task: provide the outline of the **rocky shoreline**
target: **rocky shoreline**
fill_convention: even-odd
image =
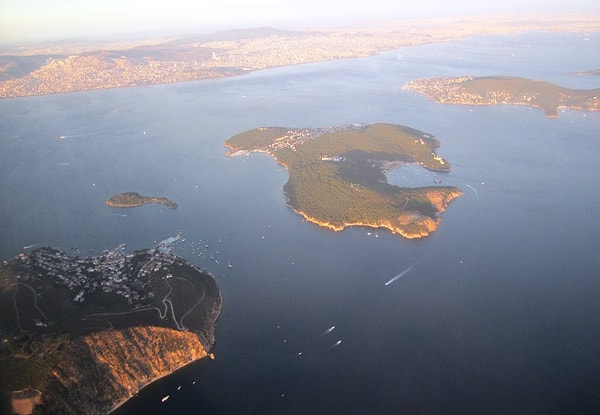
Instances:
[[[435,231],[440,223],[440,216],[451,201],[463,193],[455,186],[401,187],[387,183],[386,172],[390,169],[408,163],[418,164],[426,169],[442,173],[451,170],[449,162],[437,154],[436,149],[441,144],[433,135],[405,126],[382,123],[371,124],[356,124],[315,128],[260,127],[237,134],[224,142],[224,146],[229,149],[227,156],[241,155],[256,152],[264,152],[270,155],[289,172],[290,178],[283,188],[287,201],[287,206],[307,221],[335,231],[341,231],[347,227],[360,226],[385,229],[409,239],[423,238]]]
[[[79,414],[102,415],[117,408],[149,384],[197,360],[208,356],[215,341],[214,328],[221,309],[222,297],[213,276],[196,268],[185,260],[170,253],[163,245],[129,254],[123,252],[123,244],[115,249],[93,257],[73,257],[52,248],[42,248],[16,257],[0,266],[0,311],[4,317],[0,324],[3,341],[0,345],[0,387],[4,397],[25,408],[22,394],[11,395],[10,391],[35,390],[40,392],[30,404],[37,404],[35,414]],[[9,410],[6,403],[1,408]]]
[[[288,207],[301,216],[308,222],[327,228],[336,232],[340,232],[349,227],[366,227],[376,229],[387,229],[393,234],[397,234],[407,239],[420,239],[428,236],[437,229],[441,221],[439,217],[435,219],[427,216],[420,215],[413,213],[407,213],[406,215],[397,217],[395,222],[383,220],[375,222],[352,222],[343,223],[338,225],[322,221],[309,215],[305,212],[296,210],[288,203]],[[441,194],[437,195],[439,197],[431,197],[430,200],[438,209],[438,214],[443,213],[451,201],[461,196],[463,192],[455,191],[445,196]],[[417,226],[418,230],[409,230],[405,227],[408,223],[412,229]]]

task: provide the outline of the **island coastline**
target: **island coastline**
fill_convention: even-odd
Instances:
[[[558,109],[563,108],[586,111],[600,111],[600,88],[588,90],[575,90],[558,86],[548,82],[509,76],[489,76],[481,77],[463,76],[465,77],[430,78],[415,80],[405,84],[404,89],[413,90],[440,104],[454,104],[475,106],[492,105],[521,105],[543,110],[547,118],[558,118]]]
[[[306,221],[336,231],[355,226],[385,229],[409,239],[423,238],[436,230],[441,220],[440,216],[446,209],[449,203],[462,194],[462,190],[452,186],[435,186],[415,188],[400,187],[387,183],[385,171],[408,163],[416,163],[429,170],[443,172],[450,171],[450,163],[434,151],[440,144],[434,136],[408,127],[389,124],[354,124],[347,126],[307,128],[261,127],[241,133],[225,141],[224,145],[230,150],[226,154],[231,157],[260,151],[269,154],[288,171],[290,178],[283,188],[287,206]]]
[[[136,192],[124,192],[113,196],[106,201],[106,205],[113,207],[126,208],[139,207],[148,204],[161,204],[173,209],[177,209],[178,205],[165,197],[143,196]]]

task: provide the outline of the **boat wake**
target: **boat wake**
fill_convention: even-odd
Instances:
[[[393,283],[407,274],[417,265],[419,261],[418,261],[413,264],[386,282],[384,285],[387,286]]]

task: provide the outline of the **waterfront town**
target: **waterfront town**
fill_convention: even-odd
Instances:
[[[552,16],[537,16],[535,20],[496,17],[458,20],[452,18],[397,22],[370,28],[286,31],[269,28],[261,28],[219,32],[211,35],[177,38],[165,38],[135,42],[79,43],[8,48],[0,51],[0,99],[80,91],[171,83],[239,75],[253,71],[282,66],[367,56],[412,45],[455,40],[466,36],[490,34],[504,34],[543,29],[581,31],[597,28],[597,23],[593,17],[578,15],[558,17]]]
[[[484,93],[481,90],[473,91],[464,86],[477,78],[470,76],[465,77],[421,79],[410,81],[404,88],[419,92],[431,98],[440,103],[461,103],[473,105],[496,104],[504,104],[516,102],[528,104],[535,100],[541,94],[520,89],[513,92],[508,84],[505,88],[496,90],[490,89],[483,89]]]
[[[355,130],[365,128],[367,124],[351,124],[353,125],[334,126],[330,126],[315,128],[289,129],[282,135],[274,140],[272,144],[266,146],[266,150],[271,153],[278,151],[285,148],[289,148],[293,151],[298,151],[298,147],[310,140],[326,134],[328,134],[340,131]],[[268,128],[258,128],[259,131],[267,129]]]
[[[599,89],[571,89],[543,81],[509,76],[496,76],[476,77],[466,76],[464,77],[438,78],[430,78],[414,80],[406,84],[404,88],[418,92],[439,103],[446,104],[479,105],[493,105],[502,104],[523,105],[541,109],[545,112],[547,117],[556,118],[560,107],[565,107],[587,111],[600,111]]]
[[[126,254],[124,243],[111,250],[105,250],[101,255],[89,257],[70,256],[60,251],[50,248],[44,248],[38,249],[28,254],[23,253],[18,256],[19,269],[23,271],[17,274],[16,278],[19,284],[39,284],[39,279],[52,280],[55,285],[68,288],[72,295],[72,301],[76,303],[84,303],[88,297],[97,292],[108,294],[112,293],[124,298],[128,304],[134,307],[140,307],[155,295],[149,287],[151,278],[169,278],[173,276],[166,271],[178,265],[189,265],[186,261],[170,253],[169,245],[179,240],[182,236],[178,235],[162,241],[154,248]],[[33,291],[37,287],[30,287]]]

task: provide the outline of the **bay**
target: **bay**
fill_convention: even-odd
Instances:
[[[519,106],[443,106],[401,87],[410,80],[430,76],[507,75],[541,79],[573,88],[598,88],[598,76],[576,76],[572,72],[598,69],[599,34],[530,33],[512,36],[490,36],[405,48],[371,57],[272,69],[241,77],[150,87],[87,92],[0,101],[0,258],[7,259],[38,243],[93,254],[125,242],[129,250],[144,248],[180,232],[185,238],[174,251],[215,275],[225,301],[216,332],[215,361],[200,362],[150,386],[116,413],[184,414],[409,413],[588,413],[599,411],[600,327],[600,241],[598,168],[600,114],[564,109],[557,120],[545,118],[542,111]],[[336,233],[307,223],[286,207],[282,188],[288,178],[286,170],[264,154],[227,158],[222,142],[234,134],[260,126],[314,127],[383,121],[406,125],[435,135],[442,143],[437,152],[452,164],[452,172],[442,175],[443,184],[462,187],[464,194],[445,211],[439,229],[426,239],[409,241],[385,231],[355,228]],[[103,204],[111,195],[126,191],[167,197],[180,205],[175,211],[160,205],[118,210]],[[413,166],[390,173],[390,181],[400,185],[420,172]],[[429,172],[422,170],[417,184],[434,184]],[[411,271],[390,285],[383,284],[412,265]]]

